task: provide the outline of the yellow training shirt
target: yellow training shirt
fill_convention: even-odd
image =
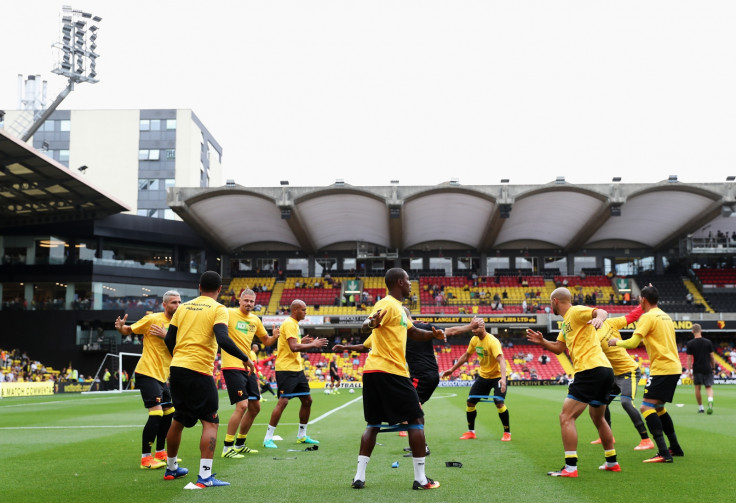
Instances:
[[[618,346],[608,346],[608,340],[612,338],[621,339],[620,330],[628,325],[625,315],[620,317],[610,318],[604,321],[603,325],[597,331],[597,335],[599,339],[601,347],[605,355],[612,367],[615,375],[621,375],[629,373],[636,370],[638,366],[626,349],[626,348]]]
[[[228,324],[228,310],[209,296],[201,296],[180,305],[172,318],[170,324],[176,326],[178,330],[171,366],[186,368],[207,375],[213,375],[214,363],[218,346],[213,329],[216,324]]]
[[[500,365],[497,359],[499,355],[503,356],[502,347],[498,339],[487,333],[482,339],[477,336],[473,336],[470,341],[467,351],[470,360],[474,353],[478,357],[480,365],[479,372],[480,377],[487,379],[493,379],[501,377]]]
[[[372,349],[365,361],[364,372],[384,372],[402,376],[409,377],[408,369],[405,356],[407,335],[407,330],[413,327],[411,320],[407,315],[401,303],[392,296],[388,295],[376,303],[373,308],[372,315],[379,310],[386,311],[380,326],[372,331]]]
[[[292,352],[289,346],[288,339],[295,338],[297,343],[301,343],[300,329],[298,323],[291,315],[287,320],[283,322],[280,328],[280,332],[277,349],[278,352],[275,361],[275,371],[303,371],[303,361],[299,352]]]
[[[170,320],[163,311],[145,316],[130,327],[134,334],[143,335],[143,339],[142,343],[143,347],[142,355],[136,367],[134,372],[142,374],[153,378],[161,382],[167,382],[170,371],[169,367],[172,359],[163,339],[154,335],[150,334],[150,330],[153,325],[162,326],[165,332],[168,330]]]
[[[252,342],[255,334],[261,337],[268,335],[260,319],[252,312],[247,315],[238,308],[228,308],[229,319],[228,322],[228,333],[230,337],[245,354],[250,354],[252,351]],[[220,350],[222,359],[221,364],[222,369],[230,369],[245,370],[242,360],[231,355],[224,350]]]
[[[561,330],[557,338],[558,341],[564,341],[573,364],[575,373],[599,367],[611,367],[603,352],[593,325],[587,323],[592,319],[594,309],[586,306],[572,306],[565,314]]]
[[[670,317],[660,309],[656,307],[641,316],[637,324],[634,334],[641,337],[645,345],[650,361],[650,375],[670,375],[682,373],[682,364],[680,360],[676,342],[674,325]]]

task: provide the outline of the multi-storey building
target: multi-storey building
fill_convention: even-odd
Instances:
[[[177,218],[166,204],[166,190],[172,186],[197,187],[210,187],[223,185],[221,158],[223,149],[191,109],[145,109],[141,110],[56,110],[40,127],[29,142],[39,151],[73,170],[81,170],[90,183],[111,194],[131,208],[131,213],[143,216],[173,219]],[[9,128],[19,116],[28,111],[6,111],[5,127]]]

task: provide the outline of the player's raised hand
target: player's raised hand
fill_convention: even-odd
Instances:
[[[337,344],[332,347],[332,351],[341,353],[345,351],[345,346],[341,344]]]
[[[436,327],[431,327],[432,329],[432,334],[434,339],[440,339],[445,341],[446,342],[447,341],[445,332],[442,330],[434,328]]]
[[[126,313],[122,319],[118,316],[115,321],[115,329],[119,331],[121,331],[127,320],[128,314]]]
[[[318,348],[320,348],[326,346],[328,342],[326,338],[314,338],[312,342],[313,347]]]
[[[386,312],[385,310],[378,310],[373,315],[369,316],[368,320],[369,320],[368,326],[373,329],[380,327],[381,324]]]
[[[527,329],[526,332],[526,336],[527,340],[535,344],[541,344],[544,339],[543,335],[541,332],[532,330],[533,329]]]
[[[301,343],[304,344],[309,344],[313,342],[314,338],[311,336],[306,336],[301,339]]]

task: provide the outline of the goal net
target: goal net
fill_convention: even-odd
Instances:
[[[103,359],[95,375],[92,383],[86,393],[115,392],[132,391],[132,376],[141,354],[135,353],[121,352],[116,354],[111,353],[107,353]],[[124,377],[127,372],[128,378]]]

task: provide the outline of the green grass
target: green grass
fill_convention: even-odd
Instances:
[[[477,440],[461,441],[457,439],[465,430],[465,399],[469,388],[440,388],[425,406],[427,437],[432,453],[427,459],[427,474],[441,482],[441,488],[427,492],[412,491],[413,470],[411,459],[402,457],[406,440],[395,433],[380,434],[367,471],[366,488],[360,491],[349,488],[355,470],[360,437],[365,427],[360,393],[329,396],[315,391],[312,420],[348,402],[356,401],[309,426],[309,435],[322,441],[317,452],[287,452],[287,448],[304,448],[295,444],[298,403],[294,401],[288,406],[276,433],[284,438],[277,450],[265,450],[261,445],[274,400],[267,401],[250,434],[248,445],[261,451],[238,461],[219,457],[227,421],[233,409],[225,394],[221,394],[221,418],[214,472],[233,486],[199,491],[183,491],[185,483],[197,480],[200,426],[185,431],[180,456],[191,475],[175,481],[162,481],[163,470],[147,471],[139,469],[140,439],[146,412],[137,393],[0,399],[0,445],[2,449],[2,502],[110,502],[175,501],[330,502],[423,501],[448,502],[487,501],[601,502],[666,501],[726,501],[731,458],[736,432],[732,425],[736,406],[736,386],[715,387],[716,407],[713,416],[697,414],[692,386],[681,386],[669,408],[686,456],[669,465],[641,463],[654,451],[632,451],[640,439],[619,403],[612,404],[613,428],[622,473],[600,472],[597,467],[604,462],[602,448],[588,443],[598,436],[586,414],[578,418],[579,479],[557,479],[544,475],[564,464],[558,417],[566,387],[511,387],[507,397],[513,440],[507,444],[499,441],[502,429],[493,404],[478,404]],[[444,461],[461,461],[463,468],[446,468]],[[400,461],[397,469],[390,468],[393,461]]]

